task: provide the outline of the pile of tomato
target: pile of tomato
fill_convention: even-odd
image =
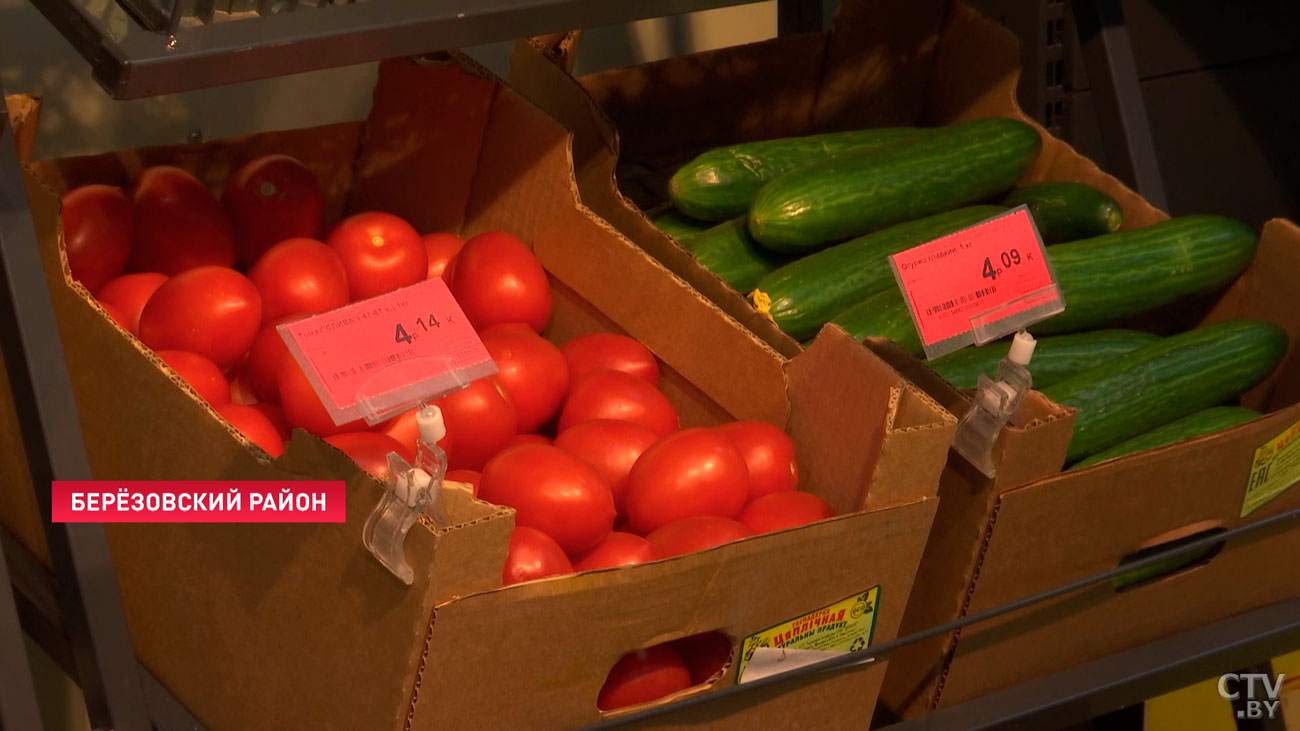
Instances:
[[[162,166],[145,169],[129,189],[92,184],[69,191],[62,199],[62,225],[69,270],[119,325],[150,348],[235,428],[273,457],[282,454],[293,428],[301,428],[336,446],[372,475],[385,476],[390,451],[412,461],[418,433],[414,409],[372,428],[361,422],[335,424],[276,330],[275,326],[436,277],[444,279],[500,370],[436,401],[444,415],[450,480],[471,484],[478,497],[517,511],[502,582],[510,584],[579,571],[623,566],[685,554],[756,534],[813,522],[834,515],[824,500],[799,490],[794,445],[781,428],[746,420],[713,427],[681,429],[677,409],[659,389],[660,365],[651,352],[631,337],[609,333],[583,334],[558,347],[540,336],[552,317],[552,292],[545,272],[526,244],[508,233],[487,232],[464,241],[450,233],[419,234],[407,221],[377,210],[355,214],[327,228],[325,194],[313,173],[291,156],[273,155],[251,161],[229,176],[219,197],[184,169]],[[675,686],[692,676],[679,648],[664,646],[629,654],[610,677],[643,678],[647,662],[657,667],[670,657]],[[615,692],[602,693],[602,708],[650,699],[616,683]]]

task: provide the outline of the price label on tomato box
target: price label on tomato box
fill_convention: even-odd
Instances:
[[[1022,206],[983,222],[891,256],[890,263],[899,286],[908,305],[927,357],[932,359],[969,345],[987,343],[1065,310],[1065,304],[1039,234],[1027,207]]]
[[[457,390],[471,381],[498,372],[495,363],[441,278],[435,278],[325,313],[279,325],[277,330],[337,425],[363,418],[371,424],[432,398]]]

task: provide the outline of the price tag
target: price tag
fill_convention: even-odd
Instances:
[[[890,257],[890,265],[913,318],[927,357],[932,359],[972,344],[984,344],[1063,311],[1065,304],[1039,234],[1026,205]]]
[[[336,424],[362,419],[372,424],[426,400],[454,391],[473,380],[497,373],[496,365],[441,278],[435,278],[325,313],[278,326],[278,331]]]

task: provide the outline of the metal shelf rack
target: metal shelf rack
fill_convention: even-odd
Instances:
[[[0,301],[10,305],[0,313],[0,334],[53,564],[52,574],[0,528],[0,586],[11,584],[15,592],[0,596],[0,729],[39,728],[39,712],[25,660],[24,633],[33,638],[81,684],[92,726],[117,730],[204,728],[135,658],[102,525],[50,523],[49,482],[91,478],[65,362],[6,116],[0,114]],[[31,0],[89,62],[99,83],[116,99],[137,98],[547,33],[756,2],[752,0],[476,0],[460,9],[435,0]],[[1299,598],[1188,632],[892,727],[900,729],[1055,728],[1113,710],[1217,672],[1229,671],[1300,647]],[[1115,91],[1112,118],[1128,148],[1124,176],[1157,205],[1163,199],[1139,97],[1133,93],[1131,58],[1116,0],[1081,0],[1090,69]],[[781,34],[823,29],[835,0],[778,0],[778,23]],[[877,648],[878,657],[897,647],[1110,578],[1100,576]],[[856,661],[848,658],[802,671],[825,673]],[[1300,511],[1269,519],[1297,530]],[[756,683],[728,690],[743,694],[763,687]],[[1199,544],[1187,544],[1171,554],[1195,550]]]

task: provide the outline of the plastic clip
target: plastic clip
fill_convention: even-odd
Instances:
[[[993,449],[999,434],[1018,411],[1026,394],[1032,387],[1032,377],[1027,368],[1037,341],[1023,330],[1015,334],[1007,357],[1000,361],[995,380],[983,375],[979,376],[978,387],[972,406],[959,420],[952,448],[987,477],[992,478],[996,476],[996,466],[993,459]]]
[[[447,455],[436,443],[447,433],[439,407],[424,404],[416,415],[421,437],[417,443],[415,464],[411,464],[393,452],[388,455],[389,472],[385,493],[368,518],[363,529],[363,545],[399,579],[409,586],[413,583],[414,571],[406,562],[404,544],[408,532],[422,514],[442,528],[447,524],[441,497],[442,486],[447,467]]]

